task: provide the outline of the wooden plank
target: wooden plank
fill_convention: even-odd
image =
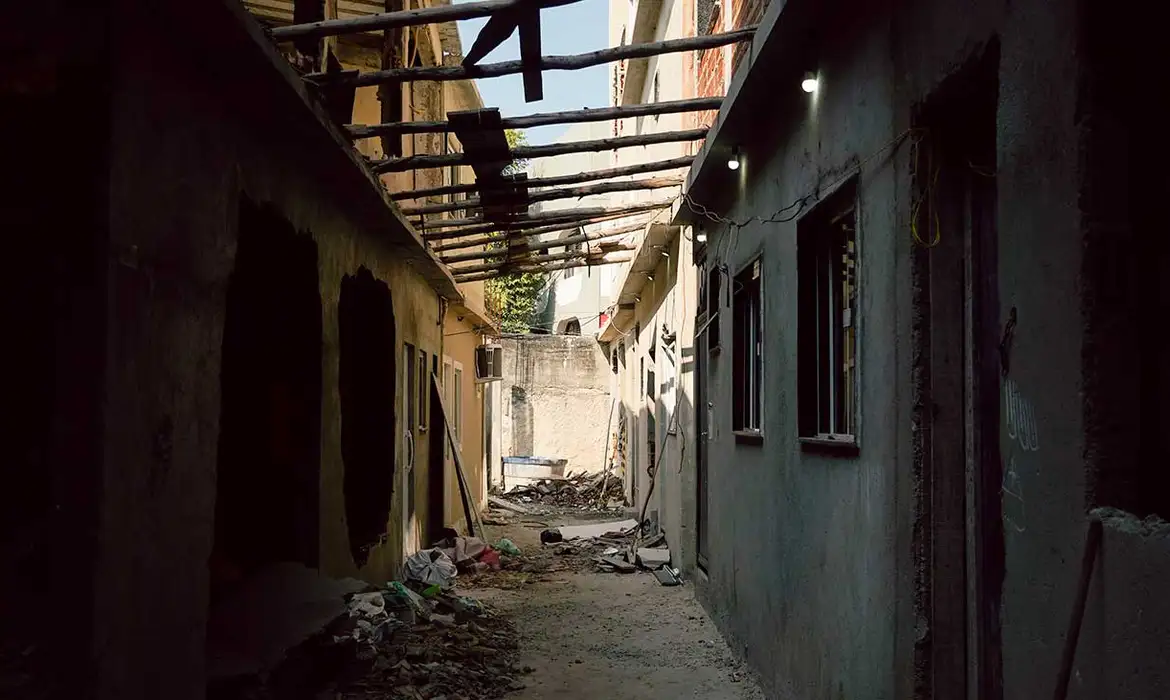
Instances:
[[[462,504],[467,525],[469,536],[477,536],[475,532],[482,534],[484,530],[470,493],[470,486],[462,465],[461,450],[448,417],[442,392],[438,382],[438,378],[432,373],[431,378],[432,401],[437,398],[440,412],[444,423],[446,439],[450,445],[459,486]]]
[[[496,236],[487,236],[435,246],[432,249],[437,252],[472,248],[506,240],[509,246],[520,247],[543,242],[529,238],[550,233],[559,233],[577,230],[580,226],[566,228],[561,225],[546,227],[553,230],[529,232],[523,231],[511,233],[506,239]],[[586,234],[583,241],[595,241],[641,230],[648,226],[649,220],[644,220],[636,223]]]
[[[573,184],[675,169],[689,168],[693,161],[694,156],[687,156],[666,160],[656,161],[630,166],[591,171],[564,176],[531,179],[527,180],[528,188],[532,188]],[[463,185],[414,190],[392,194],[391,199],[397,201],[452,194],[470,193],[487,189],[487,185],[478,183]]]
[[[543,99],[542,71],[540,66],[541,58],[541,39],[540,14],[538,9],[531,9],[521,13],[518,19],[521,63],[523,67],[522,74],[525,98],[525,102],[536,102]]]
[[[478,128],[489,129],[494,128],[519,129],[550,125],[592,122],[689,112],[716,110],[722,105],[723,97],[706,97],[606,108],[563,111],[502,118],[499,125],[484,125]],[[441,133],[454,131],[454,126],[448,121],[413,121],[366,125],[348,125],[347,129],[351,137],[357,139],[399,134],[428,133]],[[471,125],[459,125],[464,129]]]
[[[600,261],[584,262],[554,263],[542,266],[520,266],[513,268],[503,268],[497,271],[478,273],[458,277],[456,282],[461,283],[481,281],[508,274],[516,274],[534,272],[548,272],[583,267],[597,267],[605,265],[626,263],[632,260],[634,256],[624,256]]]
[[[502,249],[494,251],[496,256],[509,255],[508,259],[495,262],[489,262],[457,268],[451,268],[453,274],[464,274],[494,270],[517,264],[535,264],[583,258],[588,262],[592,259],[602,259],[607,252],[634,250],[636,246],[628,244],[619,244],[602,251],[595,251],[585,250],[539,255],[533,255],[526,257],[511,257],[515,251]],[[558,247],[569,243],[559,241],[548,247]],[[483,260],[491,256],[491,252],[485,251]]]
[[[674,197],[649,203],[583,208],[520,215],[504,223],[485,221],[481,218],[455,219],[439,220],[432,222],[425,222],[427,228],[440,228],[467,227],[478,231],[484,226],[488,227],[485,232],[502,231],[524,228],[524,224],[539,222],[545,223],[575,221],[613,214],[629,214],[649,211],[669,207],[674,201]]]
[[[484,17],[522,7],[535,6],[539,8],[554,7],[577,3],[582,0],[482,0],[482,1],[422,8],[370,15],[358,18],[301,23],[271,30],[271,36],[278,41],[284,41],[302,38],[317,38],[446,22]]]
[[[583,54],[542,56],[538,65],[541,70],[577,70],[619,61],[682,52],[711,49],[751,40],[756,30],[756,25],[731,32],[609,48]],[[344,78],[358,87],[377,85],[390,82],[429,81],[453,81],[506,76],[523,72],[528,65],[518,60],[490,64],[467,66],[437,66],[387,69],[367,72],[355,78]],[[318,73],[305,76],[309,81],[330,81],[330,76]],[[454,5],[457,9],[467,5]]]
[[[458,253],[441,257],[442,261],[447,264],[483,259],[505,255],[514,255],[518,253],[533,252],[580,243],[599,243],[603,241],[611,241],[618,236],[627,235],[633,231],[622,229],[600,234],[578,234],[559,239],[531,241],[521,239],[518,245],[510,245],[514,241],[509,240],[508,248],[500,248],[474,251],[467,253]],[[646,224],[642,224],[635,227],[627,227],[637,231],[644,228]],[[457,270],[452,267],[452,273],[466,271],[462,269]],[[495,240],[500,243],[500,238]]]
[[[561,222],[533,227],[502,230],[490,229],[486,232],[479,232],[472,234],[464,232],[425,234],[424,239],[428,241],[457,239],[452,243],[441,244],[434,247],[435,251],[473,247],[502,239],[506,235],[510,241],[546,233],[559,232],[584,226],[622,219],[635,218],[625,214],[612,214],[606,216],[568,222]],[[642,227],[649,223],[649,218],[638,217],[637,226]],[[467,237],[474,235],[474,239]]]
[[[530,159],[586,152],[596,152],[624,148],[701,140],[706,137],[708,129],[704,128],[670,131],[583,141],[533,146],[523,146],[510,149],[510,159]],[[450,154],[432,155],[427,154],[371,161],[371,167],[376,173],[400,172],[409,170],[464,165],[472,165],[485,162],[498,163],[500,158],[490,155],[478,155],[474,153],[454,153]]]
[[[530,191],[524,201],[528,203],[585,197],[605,193],[661,189],[680,186],[686,178],[677,177],[675,178],[653,178],[644,180],[611,182],[573,188],[554,189],[534,193]],[[480,207],[480,198],[469,198],[463,201],[403,208],[402,213],[409,216],[448,212]]]

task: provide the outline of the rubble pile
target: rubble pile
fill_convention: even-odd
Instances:
[[[577,474],[570,473],[566,478],[545,478],[532,483],[514,487],[506,493],[507,498],[520,503],[537,503],[542,505],[594,509],[612,509],[625,506],[624,488],[621,478],[613,474],[605,473],[590,474],[582,472]]]

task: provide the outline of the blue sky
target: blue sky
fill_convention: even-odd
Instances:
[[[476,81],[486,107],[499,107],[503,116],[608,106],[609,76],[608,64],[582,70],[544,72],[544,100],[527,104],[524,100],[522,77],[514,75]],[[569,5],[541,10],[542,54],[547,55],[582,53],[604,48],[608,45],[608,0],[586,0]],[[518,35],[514,33],[509,39],[480,62],[487,63],[519,59]],[[565,124],[527,129],[528,142],[535,145],[554,142],[566,129]],[[464,51],[468,50],[487,18],[457,22]],[[454,0],[457,4],[468,0]]]

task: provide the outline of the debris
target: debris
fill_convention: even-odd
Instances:
[[[500,497],[489,495],[488,499],[490,505],[506,510],[527,515],[533,513],[532,509],[527,507],[510,501]]]
[[[487,515],[482,519],[482,523],[486,525],[499,526],[506,526],[511,524],[511,521],[505,518],[493,515]]]
[[[670,563],[671,557],[670,550],[666,548],[639,548],[637,551],[637,559],[639,564],[645,568],[653,570]]]
[[[621,551],[616,547],[610,547],[603,551],[602,554],[604,556],[612,556],[617,554]]]
[[[601,562],[611,567],[619,573],[632,573],[636,571],[636,567],[633,565],[615,556],[600,557]]]
[[[664,566],[652,572],[663,586],[675,586],[680,585],[681,581],[680,573],[676,570],[668,566]]]
[[[558,547],[555,553],[558,555],[574,555],[579,553],[579,548],[565,545],[561,545],[563,546]]]
[[[665,533],[660,533],[641,542],[641,547],[648,548],[655,548],[662,544],[665,544],[666,540]]]
[[[623,480],[614,474],[581,472],[561,478],[543,478],[528,484],[514,487],[506,494],[511,498],[526,502],[535,502],[545,505],[596,509],[598,503],[605,503],[607,508],[612,504],[625,505]],[[491,504],[508,509],[515,504],[503,499],[491,499]]]
[[[547,529],[541,532],[540,537],[542,544],[551,544],[560,542],[563,540],[563,536],[559,530],[551,529]]]
[[[587,525],[563,526],[558,531],[563,539],[568,540],[579,538],[594,538],[610,536],[617,538],[625,537],[638,527],[638,523],[632,519],[623,521],[605,522]]]
[[[507,555],[514,556],[519,556],[521,551],[510,539],[502,538],[494,545],[495,549]]]
[[[437,547],[417,552],[406,559],[404,567],[404,578],[409,581],[415,581],[427,585],[437,584],[446,589],[454,586],[454,580],[457,575],[457,567],[441,548]]]

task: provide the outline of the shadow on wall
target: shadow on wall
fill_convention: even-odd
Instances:
[[[228,286],[222,352],[220,433],[218,447],[215,536],[211,567],[213,597],[226,585],[273,561],[296,561],[311,567],[317,566],[322,345],[321,306],[317,274],[317,246],[310,236],[297,233],[287,221],[268,207],[261,208],[244,198],[240,206],[239,241],[235,264]]]
[[[363,266],[357,273],[342,280],[338,311],[340,352],[339,385],[341,408],[341,443],[344,468],[344,496],[350,549],[356,566],[361,567],[367,560],[370,548],[378,543],[387,530],[392,503],[395,469],[394,438],[394,415],[396,339],[395,322],[390,289]]]
[[[511,390],[512,450],[512,454],[518,456],[531,456],[534,448],[533,422],[534,424],[533,408],[527,393],[523,387],[514,385]]]

